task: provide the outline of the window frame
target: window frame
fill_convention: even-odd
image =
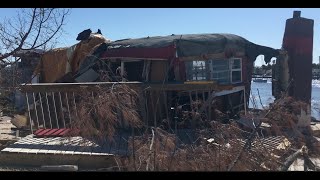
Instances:
[[[217,77],[219,78],[214,78],[214,74],[225,73],[225,72],[229,73],[228,80],[228,82],[226,83],[221,83],[220,81],[220,84],[229,84],[231,82],[230,79],[230,65],[228,60],[226,59],[217,59],[213,60],[209,60],[210,66],[209,64],[210,74],[210,80],[217,81],[219,81],[219,79],[223,79],[225,78]],[[213,67],[214,61],[225,61],[228,67],[228,69],[226,70],[215,70],[215,71],[213,70],[214,66]]]
[[[189,64],[190,62],[192,67],[191,70],[192,70],[191,79],[188,79],[189,73],[190,73],[188,68],[186,68],[187,74],[188,72],[187,76],[186,81],[209,81],[207,80],[214,81],[219,81],[219,79],[226,80],[223,78],[214,78],[214,74],[225,73],[225,72],[229,73],[228,81],[225,83],[221,82],[218,84],[225,84],[223,85],[231,84],[235,84],[243,82],[242,67],[243,67],[242,62],[242,58],[238,57],[231,57],[233,58],[224,59],[220,59],[202,60],[193,60],[188,62]],[[226,66],[228,66],[228,69],[226,70],[217,70],[213,71],[214,67],[213,68],[214,61],[227,61]],[[200,73],[202,75],[198,76],[194,76],[196,74],[195,71],[194,72],[196,66],[194,65],[199,63],[202,62],[203,64],[204,69],[205,73],[204,76]],[[232,77],[233,72],[240,72],[240,80],[236,81],[233,81],[233,75]],[[239,67],[237,68],[233,68],[233,65],[235,60],[239,60],[240,62]],[[208,73],[209,77],[207,77],[206,73]],[[195,79],[193,79],[195,77],[197,78]],[[201,77],[201,79],[198,78]]]
[[[207,71],[206,65],[206,61],[204,60],[192,60],[187,62],[188,64],[186,70],[187,76],[186,81],[207,81],[206,71]],[[203,72],[199,73],[201,70],[199,69],[198,68],[196,72],[196,68],[200,67],[200,63],[203,63],[202,66],[203,67],[202,71]],[[190,75],[191,75],[191,79],[188,79]],[[191,69],[189,69],[189,67],[190,65]],[[191,70],[191,72],[188,71]],[[199,72],[197,73],[196,73],[197,71]]]
[[[232,84],[241,83],[243,81],[242,72],[242,58],[229,58],[229,62],[230,76],[230,83]],[[232,73],[236,71],[240,71],[240,81],[237,81],[233,82]],[[234,60],[239,60],[240,62],[240,68],[235,68],[234,70],[233,65]]]

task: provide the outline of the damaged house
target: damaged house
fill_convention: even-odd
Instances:
[[[3,151],[15,158],[19,158],[17,153],[27,153],[32,160],[47,154],[51,157],[44,160],[57,164],[62,159],[73,159],[73,163],[62,164],[80,164],[84,166],[99,166],[122,167],[137,170],[222,170],[288,170],[293,161],[299,157],[304,158],[303,170],[318,169],[307,155],[318,151],[319,145],[318,140],[311,131],[309,117],[307,113],[309,100],[302,92],[308,92],[307,84],[310,77],[302,78],[295,75],[305,73],[312,53],[312,37],[308,40],[297,44],[301,28],[308,31],[307,35],[312,35],[313,21],[305,20],[309,26],[302,26],[297,23],[306,19],[300,18],[299,12],[294,12],[294,17],[286,22],[292,26],[287,32],[293,36],[285,36],[283,45],[289,45],[279,50],[255,44],[239,36],[231,34],[192,34],[161,36],[111,41],[103,37],[100,30],[93,34],[89,28],[78,35],[80,42],[71,47],[54,49],[42,54],[33,74],[32,83],[21,86],[21,90],[26,98],[31,134]],[[273,70],[272,85],[273,93],[277,99],[268,109],[246,112],[249,102],[252,74],[254,62],[259,55],[264,55],[265,62],[269,63],[273,57],[278,60]],[[288,88],[292,98],[284,96]],[[311,48],[300,52],[302,46]],[[300,98],[305,98],[305,102],[296,102]],[[292,80],[295,86],[289,87]]]
[[[201,119],[216,119],[217,113],[223,112],[229,116],[225,119],[233,118],[240,110],[246,110],[250,93],[251,78],[253,63],[258,55],[264,55],[266,63],[270,62],[271,58],[279,55],[278,50],[255,44],[239,36],[231,34],[195,34],[160,36],[135,39],[124,39],[111,42],[107,40],[100,34],[91,34],[90,37],[71,47],[54,49],[44,54],[34,73],[41,83],[23,87],[26,92],[33,92],[31,88],[39,88],[46,92],[45,96],[53,98],[45,100],[56,110],[52,115],[58,122],[61,116],[59,112],[63,111],[65,105],[63,97],[60,93],[68,87],[70,92],[78,87],[91,86],[107,81],[111,85],[115,82],[124,83],[138,88],[140,105],[139,112],[144,122],[148,125],[152,125],[177,117],[184,123],[179,123],[178,128],[197,127],[197,116],[206,116]],[[29,97],[32,105],[32,98],[36,100],[43,97],[40,93]],[[41,118],[39,111],[34,119],[49,119],[49,117]],[[53,95],[49,92],[59,92],[59,95]],[[60,90],[52,89],[59,86]],[[47,106],[42,109],[51,109]],[[59,128],[59,122],[56,126],[50,125]]]
[[[166,109],[172,107],[177,108],[177,105],[190,104],[186,109],[190,110],[192,102],[200,100],[207,106],[197,107],[201,111],[206,111],[208,115],[207,119],[212,119],[215,115],[214,108],[224,112],[231,110],[232,116],[241,109],[245,109],[247,104],[250,90],[252,69],[254,61],[258,55],[263,54],[267,63],[271,58],[278,55],[278,51],[270,48],[254,44],[239,36],[228,34],[199,34],[173,35],[167,36],[149,37],[137,39],[129,39],[116,41],[109,44],[107,50],[102,54],[100,58],[112,64],[118,63],[122,69],[122,75],[125,71],[127,81],[137,81],[142,82],[149,87],[148,101],[151,102],[151,106],[147,105],[147,107],[154,107],[149,114],[154,114],[155,111],[160,112],[159,119],[165,119],[161,114],[165,114]],[[163,106],[157,111],[156,99],[160,100],[159,106]]]

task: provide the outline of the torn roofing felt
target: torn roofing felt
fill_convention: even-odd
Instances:
[[[170,46],[174,44],[177,49],[178,57],[184,57],[199,56],[205,54],[215,54],[224,52],[228,50],[244,52],[250,59],[254,61],[258,55],[264,55],[266,63],[270,62],[271,58],[278,56],[278,50],[268,47],[255,44],[239,36],[232,34],[186,34],[182,35],[177,35],[161,36],[147,37],[135,39],[128,39],[120,40],[112,42],[108,45],[108,50],[116,49],[120,50],[125,48],[129,49],[140,48],[160,48]]]

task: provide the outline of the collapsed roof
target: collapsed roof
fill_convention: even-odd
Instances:
[[[74,73],[78,71],[80,64],[85,60],[87,56],[91,56],[94,52],[93,50],[99,47],[99,45],[110,42],[111,41],[100,34],[90,34],[89,38],[80,42],[72,46],[64,48],[56,48],[46,52],[41,56],[41,60],[35,69],[34,74],[38,74],[41,73],[43,83],[44,82],[55,82],[60,79],[64,77],[67,73]]]
[[[184,58],[199,59],[208,59],[212,57],[211,55],[221,54],[225,57],[231,56],[239,52],[247,56],[250,60],[254,61],[258,55],[264,55],[266,63],[270,62],[271,58],[277,56],[279,52],[275,49],[255,44],[239,36],[231,34],[191,34],[149,37],[134,39],[127,39],[110,42],[110,40],[106,39],[100,34],[91,34],[90,38],[68,48],[58,48],[47,52],[42,55],[41,61],[36,69],[35,74],[36,74],[42,71],[42,77],[44,82],[54,82],[61,78],[70,71],[76,76],[80,75],[94,65],[98,59],[120,58],[125,59],[143,59],[166,60],[177,56],[183,60]]]

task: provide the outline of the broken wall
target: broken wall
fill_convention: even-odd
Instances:
[[[105,39],[102,35],[97,34],[91,35],[89,39],[84,40],[79,43],[67,48],[59,48],[51,50],[43,54],[40,62],[36,68],[34,74],[41,73],[41,82],[48,82],[46,83],[54,82],[58,80],[68,73],[75,73],[79,68],[85,57],[92,53],[95,48],[102,43],[111,41]]]

